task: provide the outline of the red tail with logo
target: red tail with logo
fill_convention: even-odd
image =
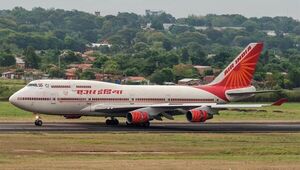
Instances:
[[[226,90],[249,87],[251,84],[255,70],[258,60],[263,48],[263,43],[251,43],[225,68],[216,78],[214,81],[207,85],[196,87],[205,90],[212,93],[216,95],[224,100],[227,100],[225,93]]]

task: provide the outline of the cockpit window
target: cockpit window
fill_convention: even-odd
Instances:
[[[36,83],[31,83],[26,86],[30,87],[38,87]]]

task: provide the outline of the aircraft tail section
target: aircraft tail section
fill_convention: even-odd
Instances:
[[[212,86],[219,86],[223,87],[227,89],[231,89],[242,88],[250,86],[255,72],[256,65],[263,48],[263,43],[251,43],[219,74],[215,79],[214,81],[207,85]]]
[[[263,43],[251,43],[216,77],[215,80],[208,84],[203,86],[197,86],[197,88],[204,90],[217,96],[221,99],[225,101],[234,100],[225,92],[234,91],[236,88],[240,92],[249,92],[249,90],[253,93],[253,88],[251,86],[251,82],[253,78],[258,60],[261,53],[263,49]]]

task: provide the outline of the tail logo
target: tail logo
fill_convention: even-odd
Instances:
[[[252,48],[250,45],[249,47],[245,49],[243,53],[237,58],[236,58],[235,62],[231,63],[231,64],[225,71],[225,77],[235,66],[236,65],[239,63],[240,59],[241,60],[245,57]]]
[[[249,56],[247,56],[249,51],[250,49],[251,51],[251,45],[249,49],[249,50],[247,50],[243,53],[244,55],[240,55],[242,56],[238,58],[231,64],[233,65],[231,70],[226,73],[226,70],[225,72],[225,76],[226,76],[223,83],[222,84],[226,86],[224,87],[235,88],[244,87],[248,86],[251,82],[253,78],[253,73],[254,75],[255,68],[260,52],[250,53]],[[243,58],[245,55],[248,58]],[[231,68],[231,67],[232,66],[228,67]]]

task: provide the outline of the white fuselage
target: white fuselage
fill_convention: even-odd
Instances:
[[[89,113],[88,108],[99,104],[108,105],[148,105],[164,103],[174,104],[187,103],[225,103],[225,101],[213,94],[195,87],[185,86],[170,86],[148,85],[121,85],[96,81],[80,80],[36,80],[31,83],[10,97],[10,102],[22,109],[32,112],[37,113],[59,115],[74,114],[95,115],[95,113]],[[105,115],[105,113],[96,113],[100,115]]]

